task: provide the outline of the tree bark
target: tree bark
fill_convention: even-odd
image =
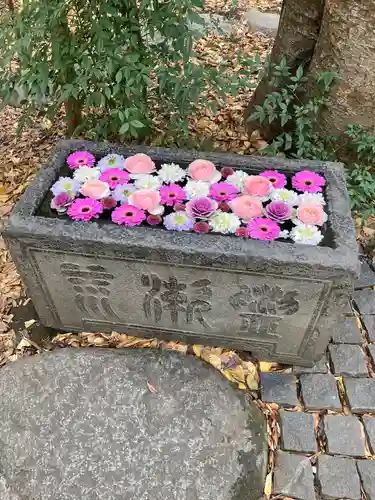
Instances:
[[[289,67],[295,69],[301,64],[308,66],[311,60],[318,36],[322,18],[324,5],[324,0],[284,0],[283,3],[278,32],[274,44],[270,59],[271,64],[279,63],[284,56]],[[269,85],[270,76],[269,72],[266,72],[257,87],[245,112],[245,119],[248,120],[256,105],[262,104],[267,94],[275,90]],[[259,128],[259,122],[246,121],[246,126],[250,134],[254,130]],[[261,130],[266,137],[274,134],[276,132]]]
[[[67,132],[69,136],[72,136],[74,132],[77,127],[82,121],[82,106],[75,98],[71,98],[64,102],[65,111],[65,115],[67,128]]]
[[[373,0],[326,0],[321,30],[310,67],[311,80],[315,74],[326,71],[336,71],[340,78],[331,88],[328,106],[321,113],[319,124],[321,131],[327,134],[341,136],[349,124],[357,123],[375,131],[375,85],[374,81],[375,67],[375,8]]]

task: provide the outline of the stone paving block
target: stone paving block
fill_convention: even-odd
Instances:
[[[375,378],[352,378],[344,377],[344,383],[349,403],[353,412],[360,413],[375,412]]]
[[[335,375],[345,375],[355,377],[364,377],[369,376],[364,353],[359,345],[340,345],[330,345],[329,347]]]
[[[318,477],[321,487],[322,498],[331,499],[342,499],[359,500],[361,499],[360,482],[356,467],[356,463],[355,459],[327,456],[329,455],[322,455],[318,457]]]
[[[358,460],[357,463],[358,470],[361,478],[364,489],[369,500],[375,500],[375,460]]]
[[[282,443],[282,449],[288,451],[314,453],[317,451],[317,444],[314,431],[314,415],[302,412],[280,411],[280,420]]]
[[[316,362],[314,366],[309,368],[309,367],[294,366],[293,369],[293,373],[297,374],[310,373],[326,373],[328,372],[327,361],[326,353],[325,352],[321,359],[317,362]]]
[[[261,393],[261,398],[263,402],[271,402],[286,406],[293,407],[298,405],[296,378],[291,374],[286,374],[274,372],[270,373],[261,373],[260,377]]]
[[[340,410],[342,409],[337,388],[335,377],[329,374],[307,374],[301,375],[300,379],[302,391],[302,395],[304,402],[306,408],[310,410],[318,410],[323,409]]]
[[[325,415],[324,420],[325,432],[327,439],[327,445],[328,453],[333,454],[353,456],[360,457],[365,455],[365,442],[362,427],[357,417],[351,416]]]
[[[368,347],[368,349],[374,362],[374,366],[375,364],[375,344],[369,344]]]
[[[312,468],[309,458],[302,455],[292,454],[279,451],[276,454],[275,467],[273,481],[273,494],[286,496],[301,500],[315,500],[314,482]]]
[[[354,283],[354,287],[357,288],[361,287],[374,286],[375,284],[375,273],[372,269],[369,264],[366,260],[361,260],[360,275],[359,279]]]
[[[367,434],[368,440],[369,443],[372,450],[372,453],[375,453],[375,417],[373,416],[363,416],[362,419]]]
[[[353,298],[361,314],[375,314],[375,290],[371,289],[364,289],[360,290],[356,290],[353,295]]]
[[[334,343],[351,344],[362,344],[363,340],[361,332],[357,323],[356,316],[348,317],[343,316],[337,323],[334,328],[334,333],[333,331],[332,338]]]
[[[375,315],[362,315],[362,320],[368,333],[369,340],[372,342],[375,342]]]

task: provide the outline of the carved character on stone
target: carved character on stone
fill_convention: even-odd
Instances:
[[[103,266],[99,265],[88,265],[82,268],[78,264],[70,263],[62,263],[60,267],[62,275],[66,277],[69,283],[73,284],[73,289],[75,293],[75,302],[78,309],[88,318],[93,318],[104,319],[110,321],[119,321],[117,314],[112,309],[108,298],[110,293],[110,288],[111,282],[114,278],[113,274],[107,272]]]
[[[292,315],[298,311],[299,307],[299,303],[296,297],[298,293],[296,290],[285,292],[280,286],[263,284],[254,286],[240,285],[240,291],[232,295],[229,300],[233,308],[240,311],[239,313],[242,322],[240,330],[256,337],[268,338],[274,341],[280,336],[277,332],[280,322],[284,316]]]
[[[207,279],[198,280],[188,285],[184,283],[179,283],[176,277],[170,276],[168,280],[163,280],[155,273],[141,275],[142,285],[150,288],[144,296],[143,306],[145,314],[148,319],[153,319],[156,323],[160,322],[164,311],[168,311],[173,324],[177,325],[181,316],[186,323],[190,324],[197,320],[203,327],[210,328],[204,317],[203,313],[210,311],[211,307],[210,299],[212,298],[211,281]]]

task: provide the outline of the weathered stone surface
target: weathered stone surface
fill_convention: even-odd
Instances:
[[[340,499],[361,500],[360,483],[356,468],[356,464],[355,460],[348,458],[342,458],[323,455],[318,457],[318,476],[321,487],[321,491],[323,498],[334,499]]]
[[[265,13],[260,11],[256,9],[251,9],[246,12],[244,16],[247,23],[251,31],[256,32],[260,32],[268,36],[275,37],[277,33],[280,18],[279,14],[271,13]]]
[[[358,413],[375,412],[375,378],[351,378],[345,377],[344,380],[345,387],[350,406],[353,412]]]
[[[247,401],[244,393],[235,388],[210,366],[193,357],[185,357],[176,353],[145,350],[125,351],[65,349],[26,359],[2,368],[0,380],[0,443],[0,482],[10,498],[40,500],[76,500],[80,499],[131,500],[178,500],[192,497],[202,500],[257,499],[262,495],[266,461],[266,444],[264,418],[258,409]]]
[[[283,406],[292,407],[298,405],[296,379],[292,374],[288,374],[273,372],[261,373],[260,380],[262,402],[271,402],[279,404]]]
[[[324,418],[325,432],[327,439],[328,452],[331,454],[354,456],[360,457],[365,455],[365,443],[361,425],[357,417],[350,416],[326,415]]]
[[[231,35],[235,30],[235,23],[221,15],[208,13],[200,13],[199,15],[202,19],[203,22],[200,24],[196,23],[192,23],[191,28],[199,33],[205,34],[205,32],[211,32],[218,35]]]
[[[325,374],[305,374],[300,377],[302,391],[302,395],[306,408],[310,410],[330,409],[333,410],[342,410],[337,388],[336,381],[333,375]]]
[[[358,460],[357,465],[358,469],[366,495],[369,500],[375,500],[375,461],[371,460]]]
[[[334,368],[335,375],[346,375],[354,377],[363,377],[368,375],[368,371],[364,354],[360,346],[356,345],[330,345],[329,348]]]
[[[371,416],[363,416],[362,418],[368,439],[369,443],[373,453],[375,453],[375,417]]]
[[[317,444],[314,431],[314,415],[300,412],[282,411],[280,413],[280,421],[282,444],[282,449],[288,451],[312,453],[317,452]]]
[[[361,332],[359,327],[355,316],[349,317],[342,316],[342,318],[338,319],[337,325],[335,326],[333,331],[332,338],[334,343],[343,344],[362,344],[363,340]]]
[[[375,315],[364,315],[366,314],[362,315],[362,320],[368,333],[368,334],[370,341],[375,342]]]
[[[370,344],[367,346],[373,361],[375,364],[375,344]]]
[[[67,141],[62,143],[49,160],[46,168],[41,169],[15,209],[4,232],[4,238],[25,281],[40,318],[45,325],[68,331],[117,331],[143,336],[156,336],[193,343],[219,345],[250,351],[257,357],[293,364],[311,366],[323,354],[358,272],[357,247],[342,166],[334,163],[301,161],[217,153],[187,152],[144,147],[130,148],[80,141]],[[82,223],[50,216],[39,209],[47,203],[46,196],[70,153],[78,150],[88,150],[99,158],[110,152],[129,156],[137,152],[148,153],[156,163],[175,162],[186,168],[194,159],[203,157],[214,162],[218,168],[228,165],[254,173],[267,169],[279,168],[290,174],[306,168],[323,174],[327,181],[326,198],[335,248],[330,247],[330,234],[326,238],[327,246],[318,247],[276,242],[269,244],[222,235],[183,234],[145,226],[124,227],[102,222]]]
[[[293,369],[293,373],[297,374],[308,373],[327,373],[328,371],[327,360],[326,353],[324,353],[321,359],[317,362],[312,367],[308,367],[294,366]]]
[[[354,285],[356,288],[372,286],[375,286],[375,273],[368,262],[365,260],[361,259],[360,277],[359,278],[355,283]]]
[[[354,292],[353,297],[357,306],[359,310],[362,315],[367,314],[375,314],[375,290],[371,289],[365,289],[358,290]]]
[[[273,479],[273,495],[281,495],[302,500],[315,500],[313,476],[311,463],[308,457],[301,455],[286,453],[279,450],[276,455],[275,467]]]

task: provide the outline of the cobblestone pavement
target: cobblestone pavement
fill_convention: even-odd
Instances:
[[[312,368],[294,367],[282,371],[261,373],[261,398],[264,403],[273,403],[279,405],[277,421],[279,426],[279,442],[276,450],[271,452],[274,465],[271,498],[287,497],[302,500],[336,499],[375,500],[375,289],[375,271],[363,260],[361,275],[351,300],[343,314],[341,322],[332,333],[332,338],[324,357]]]

